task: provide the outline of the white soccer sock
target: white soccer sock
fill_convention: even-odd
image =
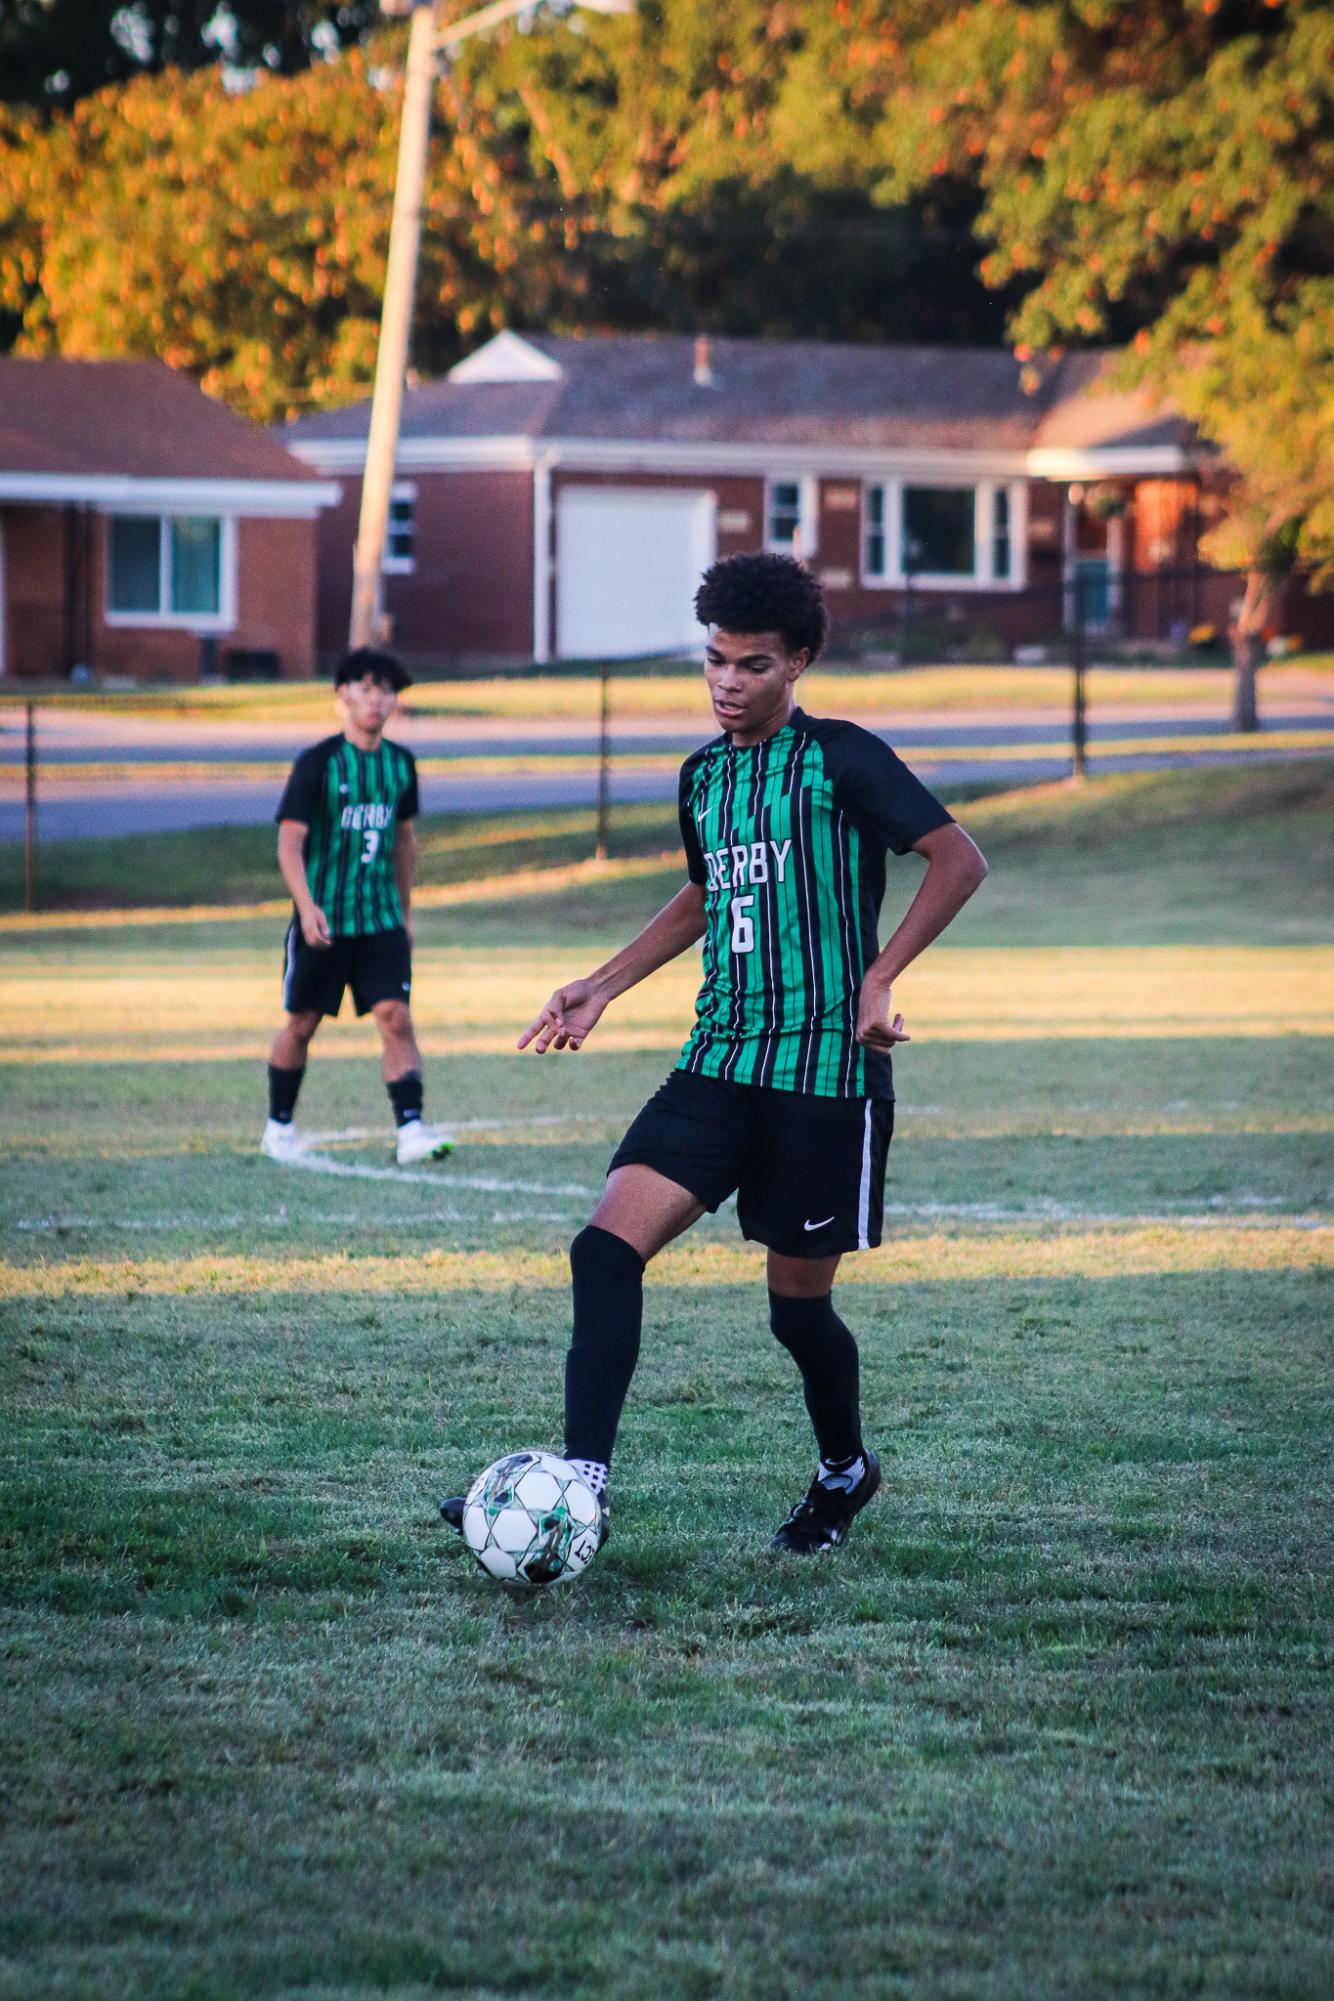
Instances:
[[[820,1460],[817,1477],[821,1485],[839,1491],[851,1492],[866,1473],[866,1461],[863,1455],[859,1454],[850,1461],[827,1462]]]
[[[572,1459],[568,1462],[594,1494],[600,1498],[605,1494],[609,1475],[609,1467],[606,1463],[583,1459]]]

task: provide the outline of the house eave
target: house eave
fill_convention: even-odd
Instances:
[[[316,519],[321,508],[336,505],[342,492],[334,482],[140,478],[117,475],[35,474],[0,471],[0,502],[54,505],[83,504],[109,512],[166,511],[235,515],[243,517]]]

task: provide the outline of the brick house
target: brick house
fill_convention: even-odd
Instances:
[[[315,666],[316,516],[338,499],[338,489],[288,453],[268,432],[206,397],[189,378],[157,362],[4,358],[0,358],[0,676],[56,677],[81,667],[97,672],[191,680],[207,670],[309,675]]]
[[[698,644],[690,603],[699,571],[718,554],[758,547],[797,551],[821,576],[837,631],[892,631],[905,606],[986,629],[1010,645],[1057,635],[1069,620],[1075,577],[1091,629],[1158,636],[1205,619],[1223,626],[1236,581],[1199,571],[1197,540],[1215,505],[1216,462],[1178,417],[1104,383],[1113,355],[1079,352],[1046,366],[1032,387],[1009,352],[654,336],[558,337],[501,333],[439,380],[406,391],[385,569],[385,602],[396,646],[420,663],[626,656]],[[305,416],[282,435],[298,458],[342,483],[342,502],[321,517],[318,636],[322,655],[344,643],[369,404]]]

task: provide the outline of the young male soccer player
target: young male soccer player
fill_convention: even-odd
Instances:
[[[842,1254],[880,1243],[886,1156],[893,1122],[891,1048],[910,1037],[891,1007],[892,982],[948,924],[984,878],[987,866],[971,840],[882,740],[849,722],[811,718],[795,705],[796,681],[821,650],[828,624],[818,582],[794,559],[754,553],[721,560],[706,573],[695,607],[708,632],[705,674],[722,734],[684,763],[678,800],[689,881],[636,938],[592,975],[560,987],[519,1040],[538,1052],[581,1048],[610,1001],[703,937],[703,977],[696,1022],[677,1067],[633,1122],[612,1161],[603,1197],[571,1249],[575,1327],[565,1375],[565,1454],[603,1495],[617,1427],[639,1351],[644,1268],[660,1249],[735,1192],[742,1234],[766,1245],[770,1327],[799,1369],[820,1458],[815,1480],[774,1536],[772,1547],[804,1554],[836,1548],[880,1484],[880,1464],[861,1436],[858,1346],[833,1305],[831,1289]],[[875,936],[887,853],[913,849],[928,865],[909,910],[882,951]],[[452,1499],[441,1512],[459,1527],[462,1504]]]
[[[396,1120],[398,1162],[411,1164],[441,1157],[453,1149],[447,1134],[424,1124],[421,1061],[410,1012],[411,966],[410,900],[416,855],[417,774],[412,754],[382,734],[410,677],[394,655],[364,647],[342,656],[333,680],[344,729],[298,755],[277,808],[279,865],[296,907],[286,940],[283,986],[286,1021],[273,1040],[268,1069],[269,1111],[260,1146],[277,1162],[297,1158],[301,1146],[292,1123],[310,1044],[324,1015],[337,1015],[348,985],[358,1014],[372,1013],[383,1044],[383,1075]]]

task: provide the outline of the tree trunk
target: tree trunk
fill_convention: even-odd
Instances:
[[[1244,632],[1239,625],[1233,628],[1231,639],[1235,673],[1232,722],[1235,731],[1252,733],[1258,729],[1257,674],[1260,657],[1260,639],[1258,634]]]
[[[1244,595],[1230,622],[1229,635],[1235,670],[1232,722],[1237,732],[1252,732],[1258,729],[1257,674],[1260,663],[1263,633],[1271,607],[1274,581],[1262,570],[1248,572]]]

